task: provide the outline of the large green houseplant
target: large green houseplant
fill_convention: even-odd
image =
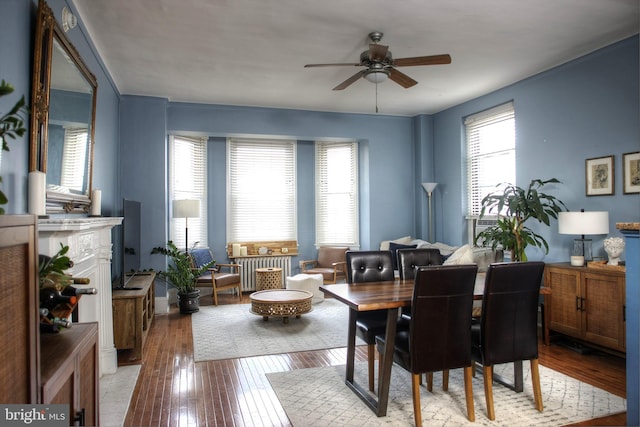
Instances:
[[[186,314],[195,312],[199,310],[199,303],[200,291],[196,286],[198,277],[204,273],[215,264],[215,260],[198,268],[194,268],[191,258],[186,250],[185,251],[178,249],[172,241],[168,241],[166,247],[156,247],[152,249],[151,254],[160,254],[170,257],[170,262],[165,271],[159,271],[157,274],[167,280],[169,284],[177,289],[179,302],[180,312]]]
[[[543,248],[548,253],[548,244],[544,238],[525,225],[528,220],[535,220],[548,226],[550,225],[550,218],[557,219],[557,214],[562,211],[567,210],[565,204],[554,196],[538,191],[547,184],[561,182],[554,178],[545,181],[538,179],[532,180],[526,189],[508,183],[498,184],[499,189],[491,193],[483,198],[480,216],[491,215],[497,215],[498,219],[496,224],[487,228],[478,234],[475,239],[476,244],[480,241],[486,246],[490,245],[494,249],[501,245],[504,250],[511,251],[511,261],[527,261],[525,250],[528,245]]]
[[[25,99],[23,95],[18,102],[5,114],[0,117],[0,140],[2,144],[2,151],[9,151],[9,146],[6,139],[14,139],[18,137],[22,137],[26,132],[26,128],[24,123],[23,114],[26,114],[27,110],[25,106]],[[0,83],[0,97],[11,94],[15,90],[10,84],[2,80]],[[6,195],[0,189],[0,205],[8,203]],[[0,206],[0,216],[5,213],[4,208]],[[0,183],[2,183],[2,178],[0,175]]]

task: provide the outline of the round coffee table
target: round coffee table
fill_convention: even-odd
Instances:
[[[255,292],[250,295],[251,305],[250,313],[262,316],[264,321],[267,321],[269,317],[283,317],[283,322],[288,323],[289,316],[294,316],[299,319],[302,314],[309,313],[312,309],[312,301],[313,293],[302,290],[274,289]]]

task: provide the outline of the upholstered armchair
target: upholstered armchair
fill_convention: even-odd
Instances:
[[[208,272],[198,277],[197,286],[212,286],[212,295],[214,304],[218,306],[218,291],[230,289],[236,291],[240,299],[242,297],[241,288],[241,265],[237,264],[218,264],[216,263],[214,267],[210,268]],[[190,250],[189,254],[194,268],[202,266],[214,260],[209,248],[197,248]]]
[[[346,252],[350,249],[347,247],[321,246],[318,250],[318,256],[317,260],[303,260],[299,262],[301,273],[308,274],[323,274],[323,284],[334,284],[341,280],[346,279]]]

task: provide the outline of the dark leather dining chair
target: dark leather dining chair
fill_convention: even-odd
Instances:
[[[360,283],[384,281],[394,281],[394,272],[390,251],[347,251],[346,258],[347,282],[355,284]],[[373,393],[375,376],[374,370],[375,356],[375,335],[384,334],[386,328],[387,310],[376,310],[374,311],[365,311],[357,313],[356,327],[356,335],[366,342],[368,351],[368,366],[369,388]]]
[[[473,265],[442,266],[420,267],[416,273],[412,303],[412,310],[409,330],[398,331],[394,343],[387,343],[383,335],[376,336],[377,351],[383,353],[386,345],[394,345],[394,362],[411,373],[413,402],[416,427],[422,425],[420,398],[420,374],[452,369],[464,368],[465,393],[468,419],[473,422],[475,418],[472,388],[472,369],[471,350],[469,346],[471,331],[471,313],[477,266]]]
[[[488,419],[495,420],[492,385],[494,365],[526,360],[530,361],[535,408],[541,412],[543,408],[539,377],[537,325],[539,294],[544,268],[544,262],[513,262],[490,264],[486,275],[480,322],[471,326],[471,350],[473,360],[483,365],[483,376]]]

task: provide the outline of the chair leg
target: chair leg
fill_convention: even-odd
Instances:
[[[443,386],[442,384],[443,391],[448,391],[449,372],[448,368],[447,370],[443,370]]]
[[[421,409],[420,400],[420,388],[419,386],[421,374],[412,374],[412,391],[413,401],[414,415],[415,423],[416,427],[421,427],[422,425]]]
[[[433,386],[433,372],[429,372],[426,374],[427,378],[427,390],[430,392],[432,392]]]
[[[218,304],[218,299],[217,290],[214,286],[213,288],[213,294],[212,292],[214,304],[216,307]]]
[[[493,379],[493,371],[492,366],[483,366],[483,375],[485,395],[486,401],[487,411],[487,415],[490,420],[495,420],[494,406],[493,399],[492,385]]]
[[[236,287],[238,294],[239,299],[242,300],[242,296],[241,287],[239,283],[237,287]]]
[[[536,409],[541,412],[543,411],[543,406],[541,393],[539,373],[539,368],[538,359],[533,359],[530,361],[531,371],[531,376],[533,385],[533,389],[535,405]]]
[[[376,351],[375,348],[375,344],[371,344],[367,346],[368,348],[368,366],[369,386],[370,392],[374,392],[374,374],[375,376],[374,369],[375,355]]]
[[[469,366],[464,368],[464,380],[466,403],[467,409],[467,413],[469,421],[474,422],[475,420],[475,415],[473,395],[472,385],[473,371],[473,366]]]

